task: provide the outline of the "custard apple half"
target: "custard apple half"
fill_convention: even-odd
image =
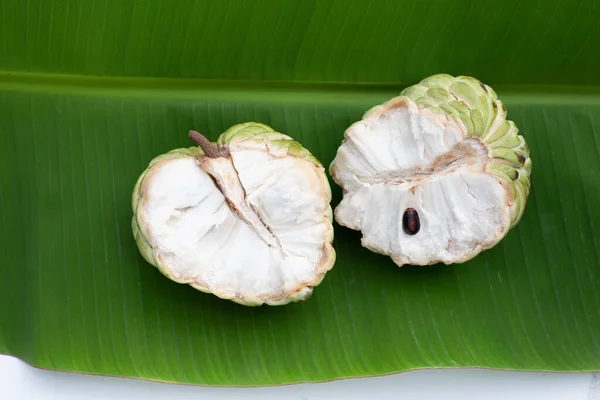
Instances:
[[[133,232],[140,252],[147,261],[155,266],[169,279],[244,305],[279,305],[307,299],[335,262],[330,187],[322,164],[295,140],[260,123],[243,123],[232,127],[220,136],[215,145],[193,130],[189,137],[201,147],[175,149],[153,159],[139,178],[133,192]]]
[[[519,221],[524,211],[529,192],[532,163],[528,146],[513,122],[506,119],[507,110],[492,88],[471,77],[437,74],[405,90],[398,96],[369,110],[362,119],[349,127],[330,167],[330,172],[336,183],[343,188],[343,199],[335,210],[336,221],[340,224],[362,232],[362,245],[375,252],[390,256],[397,265],[411,264],[418,265],[462,263],[497,244]]]

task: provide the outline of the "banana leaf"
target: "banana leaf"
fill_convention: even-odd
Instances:
[[[476,0],[285,0],[1,0],[0,7],[0,353],[12,355],[41,368],[182,383],[210,385],[271,385],[386,374],[421,368],[480,368],[557,371],[600,371],[600,55],[600,2],[589,0]],[[369,108],[398,94],[403,88],[435,73],[473,76],[494,87],[529,144],[533,161],[532,190],[522,221],[499,245],[462,265],[399,268],[389,259],[360,247],[360,233],[335,225],[336,264],[308,301],[280,307],[243,307],[170,281],[140,257],[131,232],[131,193],[136,180],[152,158],[177,147],[188,146],[187,131],[194,128],[212,139],[232,125],[250,120],[264,123],[297,139],[327,166],[332,161],[345,129]],[[341,191],[333,185],[333,206],[340,201]]]

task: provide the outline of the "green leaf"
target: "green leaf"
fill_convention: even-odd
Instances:
[[[415,1],[238,1],[2,0],[0,4],[0,116],[0,337],[0,350],[43,368],[207,385],[268,385],[390,373],[417,368],[474,367],[528,370],[587,371],[600,369],[600,100],[598,65],[600,61],[600,3],[591,1]],[[475,76],[494,88],[527,141],[533,162],[532,191],[520,224],[497,246],[464,265],[398,268],[387,258],[360,247],[360,233],[336,226],[337,263],[308,301],[281,307],[245,308],[168,280],[138,254],[131,230],[131,192],[137,178],[154,156],[188,145],[187,130],[195,129],[214,139],[234,123],[260,121],[298,140],[326,165],[330,163],[346,129],[369,108],[399,93],[407,85],[439,72]],[[334,206],[341,199],[340,189],[334,186]]]

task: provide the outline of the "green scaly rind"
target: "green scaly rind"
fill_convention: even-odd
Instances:
[[[284,134],[277,132],[270,127],[261,123],[249,122],[235,125],[219,136],[217,143],[219,147],[230,147],[242,145],[246,142],[250,142],[256,145],[267,145],[270,152],[272,155],[283,154],[306,159],[318,167],[322,167],[322,164],[305,148],[298,142],[292,138]]]
[[[445,114],[461,122],[464,126],[467,137],[476,137],[486,145],[491,162],[485,170],[501,179],[513,191],[514,199],[510,205],[511,222],[509,228],[513,228],[519,221],[524,211],[527,198],[529,194],[532,164],[528,147],[513,121],[506,120],[506,108],[493,89],[474,78],[465,76],[454,77],[447,74],[439,74],[428,77],[417,84],[402,91],[399,95],[409,98],[421,109],[427,109],[437,115]]]

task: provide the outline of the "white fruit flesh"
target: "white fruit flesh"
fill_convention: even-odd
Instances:
[[[467,138],[463,126],[455,120],[417,107],[414,103],[407,101],[374,116],[365,118],[350,127],[331,167],[332,176],[344,190],[344,198],[335,211],[336,219],[340,224],[363,232],[362,244],[373,251],[390,256],[398,264],[430,264],[438,262],[450,263],[463,261],[472,257],[480,251],[493,245],[503,236],[510,223],[509,204],[512,194],[498,178],[484,171],[489,159],[485,145],[476,138]],[[419,215],[420,229],[414,236],[404,232],[402,222],[403,214],[407,208],[414,208]]]
[[[184,156],[161,161],[150,170],[143,183],[138,216],[138,222],[161,265],[175,281],[189,283],[198,288],[235,301],[250,304],[276,304],[286,302],[289,297],[305,298],[319,279],[325,267],[322,259],[331,255],[328,239],[332,234],[328,197],[324,191],[322,174],[313,163],[298,157],[275,157],[263,150],[231,151],[231,157],[197,159]]]

